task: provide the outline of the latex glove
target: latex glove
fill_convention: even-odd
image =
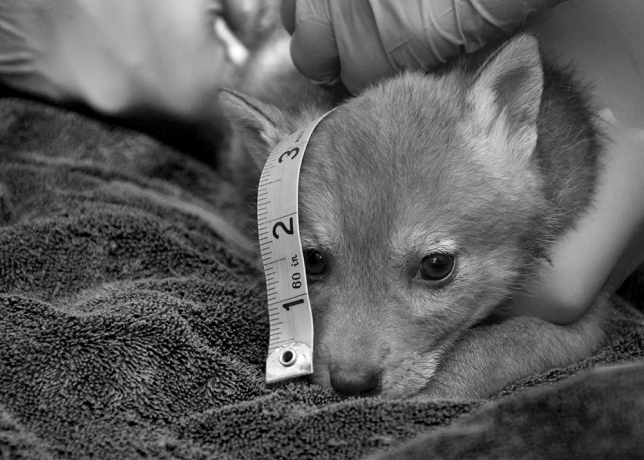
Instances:
[[[463,51],[472,52],[521,26],[529,14],[552,7],[563,0],[399,0],[282,0],[281,8],[282,20],[287,30],[292,33],[291,54],[295,65],[300,72],[316,83],[335,88],[342,82],[351,93],[356,93],[368,85],[407,68],[428,70]]]
[[[221,39],[221,32],[233,38],[230,30],[248,29],[248,24],[266,0],[4,0],[0,4],[0,82],[12,88],[62,103],[81,102],[102,113],[117,116],[130,112],[163,114],[189,121],[208,119],[216,105],[218,87],[232,82],[236,75],[236,67]]]

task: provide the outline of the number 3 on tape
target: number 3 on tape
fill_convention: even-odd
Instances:
[[[306,274],[300,239],[298,217],[298,187],[301,162],[312,132],[327,113],[281,141],[270,154],[263,169],[258,189],[257,210],[259,241],[266,279],[270,327],[269,351],[266,366],[266,382],[271,383],[313,373],[313,323],[306,279]]]

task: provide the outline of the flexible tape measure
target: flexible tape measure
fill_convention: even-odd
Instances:
[[[259,241],[266,279],[270,328],[269,350],[266,365],[266,382],[271,383],[313,373],[313,322],[307,286],[305,266],[300,240],[298,216],[298,187],[301,162],[312,132],[327,113],[284,139],[273,149],[266,162],[261,175],[258,190],[257,212]]]

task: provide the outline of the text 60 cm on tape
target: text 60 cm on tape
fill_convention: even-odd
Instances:
[[[266,365],[266,382],[271,383],[313,373],[313,323],[306,279],[305,265],[300,240],[298,216],[298,187],[301,162],[312,132],[327,113],[284,139],[273,149],[266,162],[259,181],[257,208],[259,242],[266,278],[270,327],[269,349]]]

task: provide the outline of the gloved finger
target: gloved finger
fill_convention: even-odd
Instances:
[[[295,27],[295,18],[296,4],[296,0],[282,0],[280,6],[280,14],[282,23],[289,34],[292,35],[294,31]]]
[[[301,1],[297,4],[295,24],[290,47],[291,54],[295,67],[304,75],[318,84],[332,86],[338,83],[340,74],[340,61],[334,32],[327,9],[328,5],[326,1]]]
[[[341,81],[352,94],[358,92],[370,83],[395,72],[388,61],[381,42],[369,0],[334,1],[320,0],[299,0],[297,4],[295,15],[295,28],[291,45],[291,54],[295,65],[301,73],[317,83],[328,86],[337,86]]]

